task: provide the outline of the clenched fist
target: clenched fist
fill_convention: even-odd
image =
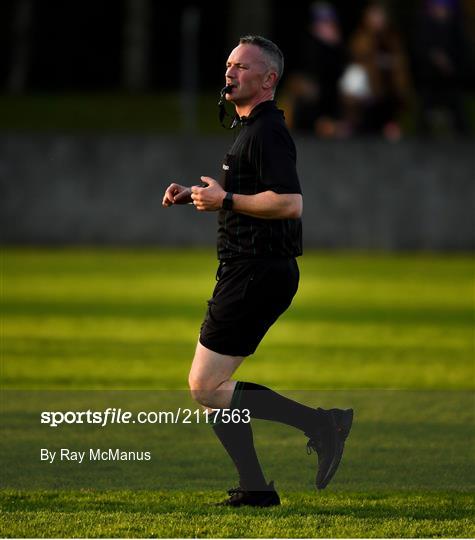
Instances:
[[[191,189],[191,198],[195,207],[199,211],[216,211],[221,209],[224,197],[225,197],[226,193],[217,181],[209,177],[202,176],[200,180],[208,186],[204,187],[194,186]]]

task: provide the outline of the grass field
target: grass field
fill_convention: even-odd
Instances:
[[[101,93],[41,93],[22,95],[0,94],[0,125],[4,132],[55,132],[59,131],[71,133],[90,132],[103,132],[178,133],[184,129],[183,113],[178,92],[139,94],[129,94],[109,92]],[[197,128],[200,133],[222,133],[222,129],[217,120],[217,104],[219,87],[213,92],[201,92],[197,98]],[[411,136],[415,134],[419,105],[414,97],[409,102],[401,119],[405,134]],[[465,98],[465,114],[473,132],[475,128],[475,97],[468,94]],[[277,96],[280,108],[289,109],[288,99],[284,91]],[[285,116],[290,118],[290,109]]]
[[[333,254],[307,253],[301,260],[301,287],[292,307],[273,327],[259,349],[238,371],[238,378],[272,386],[316,406],[354,406],[357,415],[341,468],[334,480],[322,494],[312,490],[313,459],[305,455],[305,441],[296,430],[259,421],[255,427],[256,444],[268,477],[274,479],[284,502],[280,508],[235,510],[211,506],[236,481],[230,464],[207,426],[194,426],[193,430],[131,431],[115,434],[117,445],[127,437],[138,444],[153,433],[150,443],[163,466],[157,470],[145,468],[113,470],[118,482],[109,490],[100,482],[108,473],[107,466],[88,472],[99,475],[93,484],[83,468],[77,484],[67,487],[25,461],[36,432],[14,423],[30,410],[29,396],[70,406],[120,390],[150,410],[154,399],[175,405],[184,400],[188,369],[199,327],[214,281],[215,259],[212,251],[172,250],[6,249],[2,253],[2,444],[1,536],[26,537],[130,537],[474,537],[473,507],[475,500],[474,457],[474,264],[470,256]],[[61,436],[82,437],[88,445],[87,435],[63,431]]]
[[[31,132],[101,132],[180,133],[184,127],[179,92],[141,95],[110,93],[88,94],[33,94],[26,96],[0,95],[0,117],[3,130],[18,132],[26,131]],[[217,104],[218,92],[209,94],[202,94],[198,97],[196,114],[197,128],[202,133],[220,133],[222,129],[217,120]]]

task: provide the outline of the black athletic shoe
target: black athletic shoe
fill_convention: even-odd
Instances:
[[[311,454],[312,450],[316,451],[318,458],[318,469],[316,477],[316,487],[320,490],[326,487],[335,474],[341,460],[344,448],[345,441],[349,434],[352,425],[353,417],[353,409],[333,409],[327,410],[319,409],[319,411],[326,413],[328,420],[328,427],[318,430],[317,434],[313,435],[307,434],[310,438],[307,444],[307,453]]]
[[[248,506],[265,507],[281,505],[279,496],[275,490],[273,481],[271,481],[268,486],[269,489],[264,491],[247,491],[240,487],[235,488],[228,491],[230,498],[218,504],[220,506],[231,506],[235,507],[247,505]]]

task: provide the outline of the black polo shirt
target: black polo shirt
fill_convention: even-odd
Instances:
[[[240,118],[240,130],[223,163],[223,175],[221,184],[225,190],[238,194],[252,195],[269,190],[279,194],[302,194],[296,170],[296,148],[286,126],[283,113],[272,100],[260,103],[254,108],[249,116]],[[264,219],[224,210],[220,210],[218,218],[218,256],[219,260],[236,259],[278,257],[290,258],[302,255],[302,227],[300,219]]]

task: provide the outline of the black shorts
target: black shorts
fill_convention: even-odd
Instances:
[[[262,260],[229,261],[221,262],[217,274],[217,283],[212,297],[208,302],[208,309],[200,331],[200,343],[207,348],[221,354],[236,356],[246,356],[253,354],[269,328],[289,306],[298,288],[299,271],[296,259],[260,259]]]

